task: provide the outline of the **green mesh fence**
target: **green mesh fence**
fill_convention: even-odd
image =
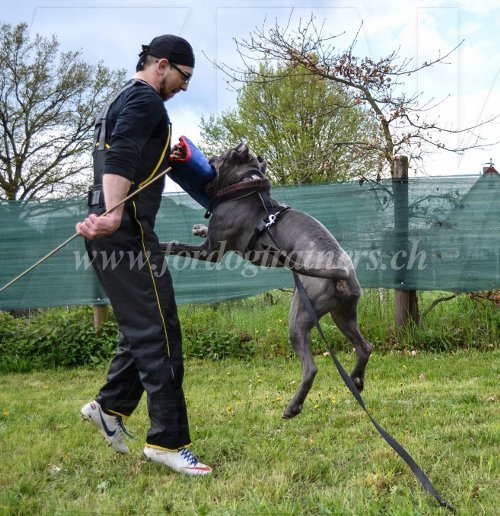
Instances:
[[[500,288],[500,176],[491,175],[482,178],[468,177],[410,179],[407,185],[390,181],[289,187],[275,187],[272,194],[275,199],[313,215],[328,227],[353,260],[361,286],[425,290],[472,291]],[[0,203],[0,286],[2,286],[72,234],[76,222],[84,217],[86,210],[83,199],[25,203]],[[83,241],[78,238],[56,255],[0,294],[0,309],[6,310],[63,305],[107,303],[106,299],[97,282],[84,250]],[[219,265],[171,256],[168,261],[175,285],[177,301],[183,303],[216,302],[224,299],[250,296],[270,289],[292,286],[291,274],[286,270],[261,268],[252,265],[230,252]],[[191,235],[192,224],[204,222],[204,211],[185,194],[165,195],[157,221],[157,232],[162,241],[175,240],[197,243],[202,241]]]

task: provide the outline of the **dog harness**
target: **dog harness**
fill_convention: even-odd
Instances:
[[[259,193],[265,209],[270,214],[260,222],[256,227],[253,235],[248,243],[246,251],[254,250],[258,241],[264,232],[268,231],[270,227],[274,225],[290,208],[289,206],[280,204],[274,204],[272,199],[267,192],[263,194]]]

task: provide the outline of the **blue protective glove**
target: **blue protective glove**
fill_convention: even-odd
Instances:
[[[205,193],[205,186],[216,177],[216,171],[209,163],[207,159],[195,145],[186,136],[180,136],[178,145],[186,157],[180,158],[170,155],[170,164],[172,169],[167,175],[187,193],[201,205],[207,209],[212,198]]]

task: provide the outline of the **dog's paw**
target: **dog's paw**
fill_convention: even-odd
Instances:
[[[290,419],[298,415],[302,410],[302,404],[298,405],[290,406],[287,406],[287,407],[283,413],[282,416],[283,419]]]
[[[358,376],[353,376],[355,377],[351,377],[351,378],[357,389],[360,393],[363,391],[364,387],[364,379]]]
[[[208,232],[208,227],[202,224],[195,224],[193,227],[192,231],[193,235],[201,237],[206,237]]]

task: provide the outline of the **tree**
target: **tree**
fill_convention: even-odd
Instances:
[[[0,200],[27,200],[49,196],[72,195],[81,192],[90,179],[91,162],[92,130],[96,115],[124,80],[125,74],[123,70],[111,71],[100,63],[95,66],[85,63],[81,57],[81,52],[60,52],[56,37],[47,38],[37,35],[31,40],[26,23],[13,26],[2,23],[0,39]]]
[[[268,163],[268,173],[275,183],[282,184],[341,181],[353,176],[365,173],[374,166],[373,158],[364,153],[353,154],[351,147],[342,143],[358,140],[362,138],[375,139],[377,128],[360,106],[355,106],[348,97],[337,85],[308,73],[304,66],[287,64],[275,67],[261,63],[255,72],[250,75],[238,92],[237,108],[207,119],[203,117],[201,123],[202,148],[207,155],[218,154],[243,139],[248,142],[253,151],[264,157]],[[266,77],[266,81],[262,82],[256,78]]]
[[[420,93],[407,95],[403,90],[403,78],[438,64],[444,64],[446,60],[458,47],[443,55],[413,67],[411,60],[400,58],[396,51],[378,60],[357,57],[354,53],[357,35],[347,50],[337,50],[333,44],[336,37],[325,35],[312,16],[306,23],[301,20],[296,30],[290,29],[290,22],[283,28],[276,24],[268,30],[265,26],[255,29],[247,39],[236,41],[237,51],[243,62],[242,68],[235,69],[223,64],[215,64],[229,77],[229,82],[238,83],[260,82],[265,83],[283,79],[293,70],[302,69],[304,79],[312,77],[325,80],[338,86],[356,105],[363,106],[378,126],[379,138],[372,138],[370,133],[346,144],[364,152],[372,150],[392,171],[393,157],[400,153],[406,153],[415,164],[421,163],[423,155],[430,150],[441,149],[461,154],[467,149],[487,146],[473,131],[496,119],[498,115],[482,121],[473,126],[461,128],[444,127],[433,116],[435,109],[442,101],[424,101]],[[252,63],[264,60],[285,64],[280,78],[264,69],[253,67]],[[472,144],[454,145],[447,140],[448,135],[473,135]]]

